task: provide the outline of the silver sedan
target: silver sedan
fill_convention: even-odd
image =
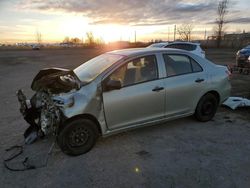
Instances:
[[[34,79],[31,87],[35,92],[34,96],[28,101],[20,89],[17,94],[21,105],[21,111],[30,126],[24,133],[26,143],[31,143],[40,137],[54,133],[58,143],[63,152],[70,155],[78,155],[88,152],[94,145],[99,135],[106,136],[139,127],[150,125],[156,125],[162,122],[178,118],[194,115],[197,120],[205,122],[211,120],[214,116],[219,105],[229,97],[231,87],[229,81],[230,73],[227,67],[216,65],[208,60],[186,51],[174,49],[159,49],[145,48],[141,49],[128,49],[109,52],[96,57],[86,62],[73,70],[53,68],[41,70]]]

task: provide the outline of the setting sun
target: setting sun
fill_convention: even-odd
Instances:
[[[129,41],[131,40],[133,36],[133,32],[132,28],[125,26],[123,26],[112,24],[108,25],[104,25],[96,26],[93,27],[93,31],[94,35],[95,35],[101,38],[107,43],[107,42],[111,42],[120,40],[124,40]]]

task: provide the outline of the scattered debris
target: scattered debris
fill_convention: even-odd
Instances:
[[[12,159],[13,160],[19,156],[21,156],[23,153],[25,145],[15,145],[5,150],[6,151],[5,156],[3,160],[4,167],[9,170],[12,171],[24,171],[36,169],[46,167],[48,162],[49,156],[50,156],[55,145],[55,140],[51,145],[44,160],[43,164],[37,165],[30,164],[29,157],[25,157],[23,161],[19,161],[19,165],[15,160],[13,163]],[[13,166],[13,164],[18,164],[17,166]]]
[[[246,106],[250,107],[250,100],[245,98],[239,97],[230,97],[222,104],[226,106],[227,106],[232,109],[234,110],[239,107],[248,107]]]

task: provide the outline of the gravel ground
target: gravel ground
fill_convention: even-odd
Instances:
[[[142,128],[105,138],[100,138],[95,146],[89,153],[76,157],[70,157],[62,153],[59,148],[55,147],[49,159],[47,167],[23,172],[10,172],[0,163],[0,187],[90,187],[181,187],[185,188],[192,187],[212,188],[217,187],[250,187],[250,109],[246,108],[233,111],[226,108],[221,107],[212,121],[205,123],[198,122],[192,117],[185,118],[150,127]],[[15,91],[20,88],[24,89],[26,94],[31,96],[32,92],[29,87],[33,78],[41,68],[53,66],[67,68],[73,68],[90,58],[100,54],[102,50],[80,49],[53,49],[40,51],[22,50],[12,50],[0,51],[0,85],[1,89],[0,114],[0,155],[2,159],[6,148],[23,142],[22,135],[27,126],[19,112]],[[23,155],[15,160],[12,165],[17,166],[26,156],[34,165],[42,165],[53,139],[39,141],[32,145],[26,146]],[[232,96],[250,97],[250,75],[232,75]],[[208,58],[219,64],[228,64],[234,61],[234,50],[219,50],[215,49],[206,51]]]

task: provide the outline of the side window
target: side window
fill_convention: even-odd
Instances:
[[[122,81],[121,82],[123,87],[139,83],[157,79],[158,77],[157,63],[156,58],[154,55],[149,55],[151,56],[146,56],[138,58],[135,59],[128,62],[124,65],[113,72],[109,77],[109,79],[118,80]]]
[[[191,61],[193,72],[202,72],[203,70],[201,66],[195,61],[192,59],[191,60]]]
[[[164,57],[165,65],[167,73],[167,76],[174,76],[191,73],[194,72],[198,72],[202,71],[202,70],[201,66],[192,59],[187,56],[183,55],[170,55],[164,54],[163,57]]]

